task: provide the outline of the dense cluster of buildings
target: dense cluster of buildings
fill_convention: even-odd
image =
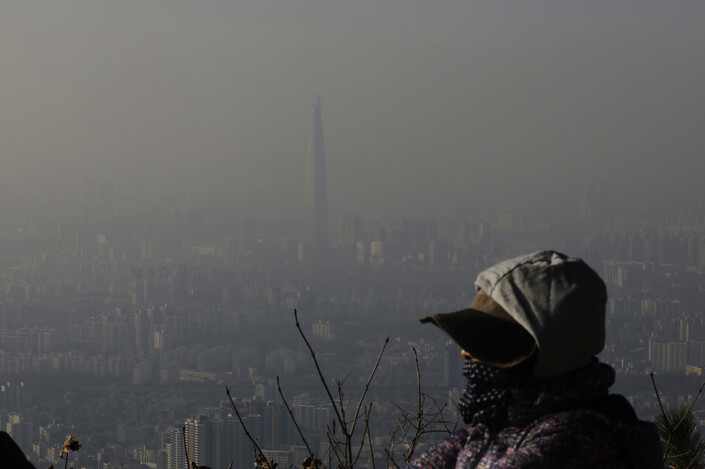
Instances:
[[[295,329],[292,310],[298,308],[304,333],[320,351],[320,359],[332,377],[343,378],[352,370],[366,370],[373,362],[384,335],[393,337],[375,380],[379,405],[375,441],[380,456],[396,415],[392,402],[414,390],[414,369],[410,343],[419,350],[421,372],[428,387],[443,403],[462,389],[459,356],[439,337],[417,327],[415,317],[462,308],[471,300],[473,274],[498,259],[541,247],[545,243],[585,257],[608,283],[608,345],[602,356],[624,376],[643,376],[652,370],[670,380],[689,374],[700,375],[705,364],[704,259],[705,227],[664,227],[659,233],[600,231],[553,234],[502,221],[446,223],[446,229],[431,219],[400,219],[376,222],[345,216],[337,233],[331,232],[312,269],[303,256],[298,222],[242,219],[237,232],[223,237],[228,243],[183,242],[173,251],[160,247],[173,233],[163,238],[153,234],[150,242],[152,254],[145,255],[143,241],[133,244],[106,229],[96,237],[95,250],[77,249],[54,231],[21,241],[22,249],[3,249],[0,283],[0,373],[6,383],[1,399],[0,422],[39,466],[56,463],[61,443],[69,432],[86,441],[75,467],[129,467],[180,468],[184,457],[184,427],[190,458],[212,467],[251,466],[254,452],[230,406],[212,407],[223,399],[212,391],[225,385],[237,387],[244,423],[257,435],[267,455],[288,466],[307,454],[276,391],[275,376],[289,380],[296,420],[305,423],[317,452],[326,451],[325,422],[330,422],[332,408],[320,394],[309,356]],[[657,407],[637,389],[631,397],[643,415],[654,415]],[[131,399],[146,408],[116,411],[103,401],[125,402]],[[365,373],[357,373],[346,384],[358,386]],[[149,390],[149,397],[127,397],[139,389]],[[60,383],[55,394],[46,389],[46,381]],[[673,404],[689,396],[664,396]],[[164,398],[164,392],[176,395],[176,403]],[[202,393],[201,398],[185,397],[183,393]]]
[[[356,398],[387,337],[391,337],[367,398],[373,403],[369,441],[379,467],[384,466],[398,420],[416,400],[418,362],[423,389],[452,418],[462,383],[459,351],[436,331],[418,325],[417,317],[466,308],[474,294],[473,281],[477,271],[501,259],[549,247],[583,257],[604,277],[609,289],[607,345],[600,358],[617,368],[625,392],[643,417],[651,417],[658,412],[647,371],[674,382],[703,374],[705,357],[705,210],[698,209],[655,224],[603,210],[606,201],[581,190],[576,203],[550,216],[523,211],[467,214],[462,217],[370,219],[351,214],[329,221],[323,152],[320,101],[313,103],[313,124],[305,177],[306,209],[303,219],[232,218],[207,207],[161,207],[139,204],[107,186],[83,206],[64,213],[29,211],[9,216],[0,229],[0,424],[40,468],[57,463],[62,442],[71,433],[84,444],[72,467],[184,469],[186,458],[211,467],[253,467],[254,449],[245,427],[266,454],[282,467],[297,466],[311,451],[325,459],[331,455],[328,437],[334,413],[297,327],[312,345],[329,386],[340,382],[345,401]],[[664,392],[663,400],[670,405],[689,400],[689,392]],[[225,385],[234,391],[240,418],[224,395]],[[369,452],[365,452],[358,467],[371,466]],[[293,426],[294,419],[306,436],[305,442]]]

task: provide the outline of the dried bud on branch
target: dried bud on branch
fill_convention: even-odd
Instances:
[[[68,454],[69,450],[74,452],[79,450],[81,447],[81,445],[78,440],[74,439],[75,438],[71,435],[70,434],[64,443],[62,448],[60,454],[64,454],[64,453]]]

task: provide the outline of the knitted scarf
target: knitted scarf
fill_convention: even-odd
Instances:
[[[500,402],[508,389],[521,384],[526,379],[526,373],[521,373],[511,370],[496,368],[477,361],[465,360],[463,368],[463,375],[467,380],[467,385],[458,404],[458,409],[466,424],[471,424],[476,414],[486,409],[490,409]]]

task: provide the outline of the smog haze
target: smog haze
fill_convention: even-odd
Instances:
[[[3,165],[0,192],[6,201],[47,200],[69,203],[82,196],[86,181],[111,181],[119,191],[139,194],[156,202],[221,201],[242,215],[299,216],[302,207],[303,171],[310,124],[310,104],[318,94],[322,101],[331,216],[354,212],[367,216],[466,214],[478,210],[504,210],[521,202],[540,206],[552,200],[577,201],[579,188],[609,187],[615,200],[702,196],[705,101],[705,61],[700,59],[705,41],[705,5],[700,2],[528,2],[430,2],[414,0],[336,2],[317,0],[238,2],[213,1],[91,2],[69,0],[60,2],[6,1],[0,21],[0,91]]]

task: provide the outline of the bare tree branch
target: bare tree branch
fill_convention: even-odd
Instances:
[[[372,469],[376,469],[376,465],[374,455],[374,449],[370,431],[369,421],[372,407],[372,403],[370,403],[365,412],[365,428],[369,446],[370,450],[370,456],[372,467]]]
[[[295,324],[310,353],[317,371],[319,378],[322,383],[335,412],[337,419],[341,427],[345,427],[345,423],[337,408],[334,400],[319,364],[315,353],[302,329],[298,317],[297,309],[294,309]]]
[[[188,450],[186,438],[185,429],[185,425],[183,425],[182,428],[182,433],[184,448],[187,466],[187,467],[191,468],[191,462],[188,454]]]
[[[395,458],[401,456],[407,464],[412,458],[417,448],[425,435],[436,433],[450,433],[452,421],[447,419],[444,414],[448,403],[441,405],[432,397],[421,390],[421,376],[418,351],[412,346],[414,357],[416,376],[416,401],[414,410],[408,411],[399,405],[395,404],[400,413],[397,424],[390,437],[388,446],[385,450],[388,457],[395,466],[400,467]],[[402,451],[398,450],[397,445],[402,445],[406,448]]]
[[[653,371],[649,372],[654,389],[658,402],[662,414],[668,418],[665,413],[663,405],[656,385]]]
[[[297,421],[294,416],[292,411],[290,408],[281,388],[279,376],[277,376],[276,379],[278,390],[279,393],[295,427],[303,442],[306,447],[310,457],[313,459],[315,459],[314,455],[306,439],[301,430]]]
[[[232,407],[237,417],[240,424],[249,440],[252,442],[255,449],[259,456],[261,456],[267,464],[271,467],[271,465],[264,454],[262,450],[259,446],[256,440],[252,437],[247,428],[238,410],[232,397],[230,392],[230,388],[226,386],[226,393],[228,397]]]
[[[335,428],[331,429],[329,425],[327,428],[326,435],[329,441],[330,449],[332,449],[335,456],[339,464],[339,465],[343,463],[344,457],[340,450],[341,443],[335,435]]]
[[[363,391],[358,401],[357,407],[354,415],[350,432],[352,434],[354,433],[359,413],[363,403],[365,397],[369,389],[372,380],[378,369],[381,359],[390,339],[387,336],[383,345],[377,357],[377,359],[373,368],[364,387]]]

